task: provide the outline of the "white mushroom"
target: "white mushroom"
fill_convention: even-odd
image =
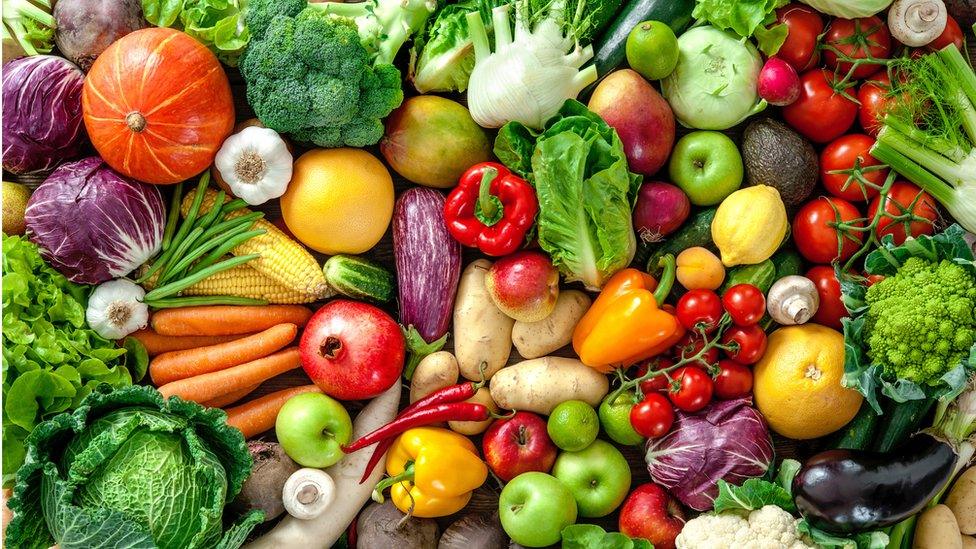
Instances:
[[[322,470],[310,468],[302,468],[291,475],[285,483],[282,492],[282,498],[285,509],[293,517],[303,520],[309,520],[320,516],[331,504],[335,498],[335,484],[331,476]]]
[[[819,296],[815,284],[809,279],[803,276],[791,275],[782,278],[775,282],[768,292],[767,301],[767,308],[770,315],[776,322],[782,325],[793,325],[807,323],[815,314],[819,306]]]
[[[888,23],[891,35],[900,42],[911,47],[920,47],[928,44],[941,35],[947,24],[947,10],[943,0],[896,0],[892,5],[888,13]]]

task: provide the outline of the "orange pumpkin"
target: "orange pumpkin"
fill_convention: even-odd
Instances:
[[[231,133],[234,123],[233,98],[226,75],[216,57],[204,46],[183,32],[165,28],[147,28],[129,34],[115,42],[97,58],[85,80],[82,98],[84,120],[89,137],[102,158],[116,171],[140,181],[157,184],[172,184],[191,178],[209,167],[224,139]]]

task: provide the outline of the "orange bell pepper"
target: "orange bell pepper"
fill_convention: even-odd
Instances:
[[[583,363],[603,373],[608,373],[617,368],[626,367],[663,353],[679,341],[686,332],[674,315],[661,307],[673,284],[675,273],[674,256],[669,255],[662,259],[664,270],[659,284],[651,275],[632,268],[622,270],[611,277],[591,307],[576,326],[573,335],[573,347]]]

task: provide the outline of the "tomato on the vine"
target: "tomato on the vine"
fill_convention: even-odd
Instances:
[[[805,204],[797,213],[792,224],[792,236],[801,255],[809,261],[816,263],[828,263],[836,259],[843,261],[852,256],[858,250],[863,239],[863,234],[858,231],[850,231],[849,236],[844,236],[838,256],[838,230],[833,224],[840,222],[854,223],[859,226],[863,225],[863,221],[854,221],[862,218],[857,208],[848,201],[838,198],[819,197]]]
[[[819,305],[817,311],[812,320],[816,323],[838,330],[842,330],[841,319],[850,316],[842,301],[840,284],[837,279],[833,266],[821,265],[810,269],[805,276],[813,282],[817,289],[819,298]]]
[[[753,384],[753,374],[750,368],[731,360],[723,360],[718,363],[719,372],[714,381],[714,393],[717,398],[722,399],[732,399],[746,396],[751,392]]]
[[[695,412],[702,409],[711,401],[713,393],[713,381],[703,369],[693,366],[684,366],[676,370],[672,376],[678,386],[670,390],[668,396],[672,403],[681,410],[688,412]]]
[[[892,84],[887,69],[882,69],[866,79],[861,85],[858,91],[857,98],[860,104],[858,116],[859,123],[865,132],[872,137],[876,137],[882,126],[881,120],[891,107],[892,101]]]
[[[799,98],[793,103],[784,107],[782,112],[784,118],[790,126],[815,143],[826,143],[844,134],[853,124],[858,114],[858,104],[848,95],[846,90],[835,90],[836,79],[832,73],[824,69],[813,69],[804,73],[800,77],[801,90]]]
[[[635,377],[640,378],[647,374],[649,368],[655,371],[665,369],[674,365],[675,361],[668,357],[660,356],[641,364],[636,371]],[[666,375],[661,374],[652,377],[640,383],[641,391],[645,394],[654,392],[667,390],[668,386],[668,379]]]
[[[688,332],[682,337],[674,347],[674,358],[677,360],[691,358],[704,348],[706,342],[697,334],[693,332]],[[716,364],[719,357],[719,351],[716,347],[712,347],[705,351],[699,359],[692,364],[704,368]]]
[[[818,39],[824,28],[824,23],[820,13],[806,5],[794,2],[776,10],[777,22],[786,25],[788,33],[784,42],[775,56],[787,62],[799,73],[816,66],[819,61]]]
[[[735,344],[734,349],[725,351],[726,355],[732,360],[741,364],[750,365],[758,362],[766,351],[767,341],[766,334],[760,326],[756,325],[748,326],[733,326],[726,330],[721,339],[723,345]]]
[[[909,223],[909,232],[912,237],[917,237],[921,235],[932,235],[934,231],[934,223],[938,216],[938,212],[934,198],[914,184],[904,181],[895,181],[887,195],[887,199],[885,203],[885,211],[892,215],[900,215],[908,213],[911,206],[911,215],[921,219],[913,220]],[[893,235],[895,245],[901,245],[907,238],[904,222],[894,222],[892,218],[887,216],[882,216],[876,227],[876,233],[879,238],[887,234]],[[873,219],[880,205],[881,197],[876,197],[871,203],[868,209],[868,219]]]
[[[741,326],[753,325],[759,322],[766,312],[765,296],[761,290],[752,284],[737,284],[725,291],[722,297],[722,304],[730,316],[734,324]]]
[[[835,139],[824,148],[820,156],[820,174],[823,185],[831,195],[850,201],[866,201],[878,194],[878,189],[864,184],[853,175],[853,171],[859,170],[863,179],[872,185],[882,187],[889,170],[869,153],[876,139],[864,134],[848,134]]]
[[[941,34],[934,40],[926,46],[929,50],[936,51],[942,49],[949,44],[953,44],[961,51],[965,52],[964,47],[964,35],[960,26],[956,20],[950,14],[947,18],[947,23],[945,28]]]
[[[831,21],[824,37],[825,48],[823,56],[826,66],[840,74],[844,78],[850,71],[852,79],[860,79],[870,75],[878,69],[880,63],[869,61],[860,62],[851,72],[854,64],[848,60],[877,59],[883,60],[889,58],[891,53],[891,36],[886,24],[876,16],[853,19],[836,18]]]
[[[630,412],[630,422],[635,431],[643,437],[654,438],[662,436],[670,430],[673,424],[675,417],[672,405],[668,398],[661,394],[655,392],[646,394],[642,400],[633,406]]]
[[[722,315],[722,303],[718,294],[711,290],[703,289],[693,289],[682,295],[677,304],[676,315],[680,323],[688,330],[697,330],[700,323],[708,334],[713,332],[717,327]]]

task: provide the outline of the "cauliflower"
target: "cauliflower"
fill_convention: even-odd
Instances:
[[[687,522],[675,541],[677,549],[816,549],[816,545],[806,542],[797,531],[796,526],[799,521],[786,511],[775,505],[767,505],[750,513],[747,518],[734,513],[714,514],[704,514]]]

